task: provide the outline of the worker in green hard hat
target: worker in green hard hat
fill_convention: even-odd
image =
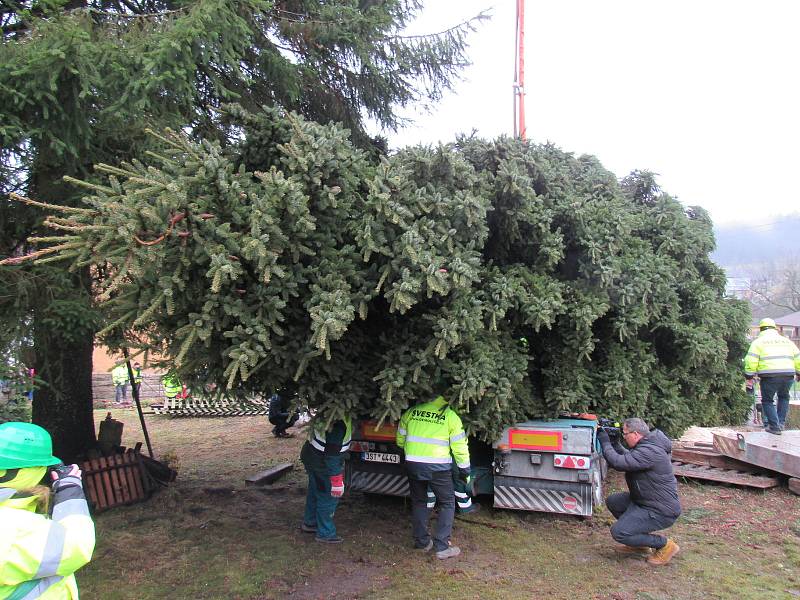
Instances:
[[[0,598],[39,598],[45,600],[69,600],[79,598],[74,572],[90,561],[95,543],[95,531],[82,488],[81,472],[77,465],[62,465],[60,460],[52,455],[52,441],[48,432],[35,424],[16,422],[0,423]],[[45,477],[50,486],[40,485]]]

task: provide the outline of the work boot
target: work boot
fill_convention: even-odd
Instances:
[[[315,525],[309,525],[305,523],[302,523],[300,527],[301,531],[305,532],[306,533],[316,533],[317,529]]]
[[[620,554],[636,554],[644,556],[650,556],[653,550],[649,547],[643,546],[630,546],[623,544],[617,544],[614,548],[615,551]]]
[[[424,546],[415,546],[414,549],[421,552],[426,552],[430,551],[433,547],[433,541],[432,539]]]
[[[335,536],[330,538],[326,538],[316,537],[315,540],[317,542],[329,544],[336,544],[344,542],[342,537]]]
[[[774,428],[771,424],[766,428],[766,432],[767,432],[774,435],[780,435],[783,433],[782,432],[779,426],[775,427]]]
[[[436,554],[437,559],[442,559],[442,560],[458,556],[461,552],[459,546],[450,546],[446,549],[441,551],[437,551]]]
[[[673,556],[679,552],[680,548],[672,539],[668,539],[664,547],[661,548],[654,551],[651,556],[647,560],[647,562],[652,565],[665,565],[671,560]]]

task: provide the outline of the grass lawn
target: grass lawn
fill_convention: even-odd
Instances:
[[[457,521],[452,541],[463,549],[460,557],[443,562],[410,550],[410,506],[402,499],[353,494],[342,501],[336,515],[337,528],[346,541],[339,546],[323,546],[299,530],[307,481],[298,457],[304,431],[292,439],[273,439],[266,417],[185,419],[148,415],[148,425],[156,456],[168,456],[179,471],[178,480],[144,503],[96,514],[97,546],[92,562],[77,574],[82,600],[337,598],[385,599],[494,598],[640,600],[728,598],[775,600],[800,597],[800,498],[781,488],[765,492],[719,486],[679,483],[684,515],[670,531],[683,550],[667,567],[651,567],[641,558],[616,556],[608,530],[613,518],[602,508],[590,519],[490,509]],[[280,462],[294,462],[295,470],[271,486],[245,489],[244,477]],[[125,422],[123,445],[132,446],[143,439],[134,410],[114,410],[114,417]],[[610,491],[624,490],[624,480],[616,473],[609,478]],[[107,411],[95,411],[98,422]]]

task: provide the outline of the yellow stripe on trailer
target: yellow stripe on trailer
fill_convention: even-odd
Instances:
[[[509,447],[517,449],[530,450],[553,451],[560,451],[563,446],[563,439],[561,431],[542,430],[512,429],[509,432]]]

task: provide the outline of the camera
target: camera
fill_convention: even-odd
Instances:
[[[600,418],[598,422],[598,428],[601,429],[607,433],[610,439],[615,440],[621,437],[620,423],[612,419],[608,418]]]

